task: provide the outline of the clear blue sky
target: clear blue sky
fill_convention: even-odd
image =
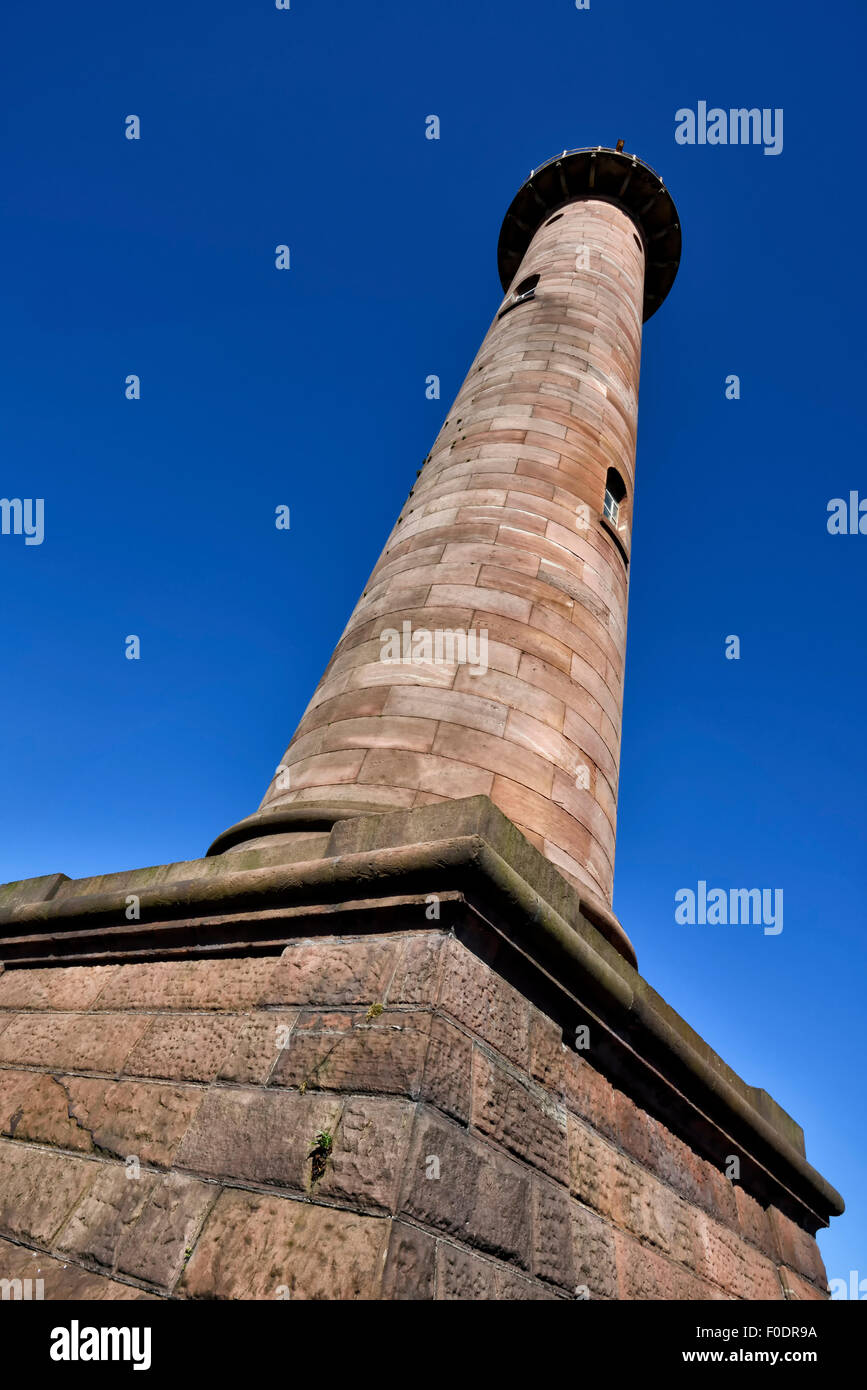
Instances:
[[[0,880],[60,870],[74,876],[199,856],[219,830],[255,809],[500,300],[495,250],[502,213],[530,169],[563,148],[624,141],[663,175],[681,211],[685,252],[673,294],[645,329],[615,907],[636,945],[643,974],[747,1080],[766,1088],[805,1126],[810,1160],[846,1195],[849,1213],[820,1239],[831,1277],[867,1272],[864,1154],[865,579],[867,536],[829,536],[827,501],[867,487],[864,457],[863,96],[864,13],[857,4],[596,0],[582,13],[571,0],[295,1],[286,13],[267,0],[72,4],[13,1],[2,19],[2,496],[45,499],[45,543],[0,536],[2,615]],[[784,931],[677,925],[673,894],[703,879],[713,886],[783,888]],[[784,151],[676,144],[675,110],[708,105],[784,108]],[[425,400],[426,374],[442,376],[443,400]],[[125,660],[124,637],[141,636],[142,660]],[[141,141],[124,139],[126,115],[141,116]],[[424,139],[426,115],[441,116],[441,141]],[[291,246],[292,270],[274,269],[277,244]],[[741,636],[741,661],[724,659],[726,635]],[[123,398],[129,373],[142,377],[141,401]],[[274,529],[274,508],[291,507],[291,531]],[[727,374],[741,376],[741,400],[724,399]]]

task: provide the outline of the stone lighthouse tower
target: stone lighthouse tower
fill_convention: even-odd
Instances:
[[[674,203],[659,176],[635,157],[602,148],[564,153],[532,172],[505,215],[497,258],[505,297],[257,814],[220,837],[213,850],[257,843],[371,810],[410,808],[480,793],[487,795],[576,887],[599,929],[633,962],[632,948],[611,909],[642,323],[660,306],[676,275],[682,241]]]
[[[222,833],[204,858],[74,881],[59,872],[0,886],[0,1265],[7,1279],[41,1279],[46,1299],[822,1299],[828,1287],[814,1234],[844,1207],[836,1190],[807,1162],[802,1129],[767,1093],[739,1077],[639,974],[629,936],[611,911],[642,327],[671,289],[681,252],[677,213],[661,178],[635,156],[601,148],[564,153],[533,171],[507,210],[498,248],[504,298],[258,811]]]

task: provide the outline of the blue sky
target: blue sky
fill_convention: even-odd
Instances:
[[[503,211],[531,168],[564,148],[624,141],[666,179],[681,213],[685,249],[676,285],[644,337],[615,908],[636,945],[643,974],[749,1082],[765,1087],[806,1129],[809,1159],[845,1194],[850,1210],[820,1241],[830,1277],[867,1276],[863,1088],[866,536],[829,536],[827,502],[867,486],[861,422],[864,377],[863,182],[858,173],[865,15],[855,3],[643,3],[621,0],[441,1],[294,0],[287,13],[264,1],[30,6],[18,0],[4,9],[0,111],[3,164],[2,495],[46,499],[44,544],[0,535],[3,630],[0,694],[0,881],[60,870],[74,876],[199,856],[219,830],[255,809],[500,300],[495,248]],[[785,930],[676,924],[673,894],[702,880],[712,886],[783,888]],[[784,109],[784,150],[675,143],[675,110],[708,105]],[[442,401],[425,400],[427,374],[442,377]],[[292,270],[275,270],[274,247],[291,246]],[[141,140],[124,139],[126,115],[141,116]],[[123,658],[129,633],[141,636],[141,661]],[[440,115],[441,140],[424,139],[426,115]],[[741,400],[725,400],[725,376],[740,375]],[[276,505],[291,507],[291,530],[274,529]],[[141,400],[124,399],[128,374],[141,376]],[[741,637],[741,660],[724,659],[727,635]]]

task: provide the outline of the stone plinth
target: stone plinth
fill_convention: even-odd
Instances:
[[[349,819],[306,841],[309,856],[293,864],[264,848],[75,883],[58,874],[0,889],[0,1263],[0,1277],[41,1277],[49,1298],[740,1299],[825,1298],[825,1275],[813,1235],[843,1203],[806,1161],[801,1128],[764,1092],[746,1084],[658,997],[593,924],[593,908],[486,798],[477,797],[405,812]],[[131,895],[139,901],[139,920],[125,918]]]

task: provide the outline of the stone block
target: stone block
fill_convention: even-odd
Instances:
[[[209,1215],[177,1289],[188,1298],[226,1299],[363,1300],[378,1299],[390,1223],[383,1219],[263,1194],[229,1190],[223,1192]]]

